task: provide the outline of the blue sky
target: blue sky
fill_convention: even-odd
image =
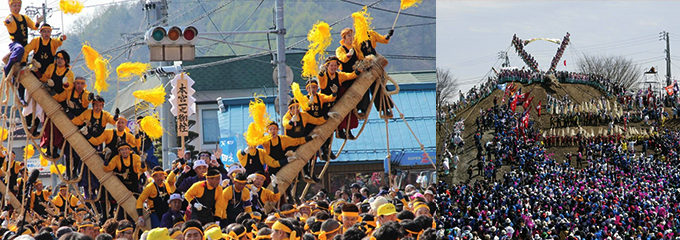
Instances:
[[[623,56],[634,61],[645,69],[656,65],[661,79],[665,79],[666,70],[665,55],[665,41],[659,41],[659,32],[670,31],[671,46],[672,74],[673,78],[680,78],[680,23],[677,12],[680,7],[680,2],[674,1],[499,1],[437,1],[437,67],[450,70],[461,83],[461,88],[466,89],[479,82],[490,70],[492,66],[499,67],[502,61],[497,61],[498,52],[507,51],[512,66],[522,67],[525,65],[510,46],[513,34],[522,39],[539,38],[537,37],[562,39],[568,31],[571,35],[571,43],[567,48],[557,69],[574,71],[578,57],[584,54],[589,55]],[[535,57],[541,69],[547,69],[559,45],[544,41],[537,41],[525,46],[526,51]],[[562,65],[565,59],[568,66]]]

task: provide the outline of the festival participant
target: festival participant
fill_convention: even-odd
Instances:
[[[252,196],[252,200],[253,210],[263,213],[265,212],[265,204],[269,202],[278,202],[281,197],[281,193],[279,193],[278,184],[275,175],[272,175],[272,181],[273,191],[268,189],[264,188],[264,184],[266,177],[263,172],[257,171],[249,176],[248,179],[252,179],[250,188],[250,192]]]
[[[324,94],[319,91],[318,80],[312,79],[307,82],[306,89],[308,93],[307,98],[310,99],[308,103],[309,105],[309,110],[307,111],[311,116],[316,118],[325,116],[330,110],[330,103],[334,102],[336,98],[337,86],[331,86],[331,95]],[[330,142],[331,138],[328,138],[321,148],[321,158],[324,160],[331,160],[327,157],[335,158],[330,149]]]
[[[325,221],[321,224],[321,228],[319,234],[319,240],[329,240],[333,239],[337,235],[342,235],[343,233],[343,224],[333,219],[330,219]]]
[[[185,222],[184,215],[184,211],[181,210],[182,204],[183,199],[181,194],[177,193],[173,193],[168,201],[169,206],[170,210],[162,215],[160,227],[163,228],[173,228],[176,224]]]
[[[150,168],[155,168],[153,167],[159,166],[159,159],[155,155],[155,147],[151,139],[140,127],[143,116],[138,116],[136,120],[136,124],[134,126],[137,128],[132,132],[135,134],[135,138],[140,139],[140,143],[139,150],[140,156],[144,156],[145,161],[146,165]],[[189,155],[187,158],[185,155],[185,159],[191,159],[191,153],[192,152],[188,151]],[[178,157],[182,157],[179,154]]]
[[[89,221],[84,221],[78,225],[78,233],[80,233],[88,236],[93,239],[97,238],[98,232],[95,231],[95,224]]]
[[[10,53],[2,59],[5,63],[4,72],[5,72],[4,76],[7,76],[15,63],[26,64],[22,62],[25,51],[24,47],[28,44],[28,29],[38,30],[39,24],[43,19],[44,15],[37,18],[37,22],[33,22],[29,17],[20,13],[22,5],[22,0],[9,0],[8,3],[11,14],[6,17],[4,23],[7,29],[11,42],[9,46]],[[25,103],[23,87],[20,83],[20,90],[19,92],[20,100]]]
[[[351,68],[347,71],[339,72],[338,69],[342,61],[336,56],[331,56],[326,59],[318,76],[318,82],[321,94],[332,95],[337,92],[336,100],[341,98],[351,85],[359,72],[354,70]],[[356,139],[350,129],[358,128],[358,119],[352,114],[348,114],[338,126],[337,133],[338,131],[338,137],[342,139]],[[336,101],[332,101],[325,104],[324,108],[328,109],[332,108]],[[362,112],[358,115],[365,114],[365,113]]]
[[[341,209],[342,209],[341,220],[343,227],[344,225],[342,232],[346,231],[348,228],[359,222],[361,222],[359,214],[359,209],[355,204],[351,203],[348,203],[343,205]]]
[[[11,186],[10,190],[14,195],[18,195],[17,181],[21,172],[26,170],[25,169],[23,162],[17,161],[15,160],[16,156],[16,154],[12,150],[8,164],[4,163],[3,164],[1,168],[2,172],[9,173],[9,179],[8,186]],[[2,151],[5,152],[7,151]]]
[[[288,239],[292,240],[297,239],[301,235],[301,231],[295,226],[291,220],[283,218],[279,219],[273,224],[271,229],[275,231],[270,235],[272,240],[284,240]]]
[[[74,213],[76,208],[86,207],[78,199],[78,198],[68,192],[68,186],[63,183],[59,185],[59,191],[57,195],[52,199],[52,203],[56,206],[58,211],[57,214],[64,217],[68,216]]]
[[[271,137],[271,139],[263,144],[264,151],[274,160],[283,159],[287,159],[286,151],[293,149],[293,148],[303,144],[316,138],[319,135],[312,134],[303,138],[293,138],[289,136],[285,135],[279,135],[279,126],[277,122],[271,121],[267,127],[267,132]],[[268,166],[267,172],[271,175],[276,174],[280,169],[280,167],[276,167]]]
[[[377,210],[377,216],[378,216],[377,220],[378,228],[383,225],[384,225],[389,222],[393,222],[397,220],[396,215],[396,209],[394,204],[390,203],[388,203],[381,205]]]
[[[144,202],[151,213],[150,219],[152,228],[160,227],[161,221],[164,214],[168,212],[169,208],[170,195],[174,193],[175,189],[174,183],[175,179],[173,178],[166,179],[166,172],[159,166],[155,166],[151,175],[153,181],[146,185],[137,200],[136,205],[137,213],[139,216],[138,222],[141,226],[145,225],[143,210]]]
[[[241,150],[237,153],[237,157],[242,167],[243,165],[247,174],[251,174],[259,171],[264,172],[264,167],[265,163],[268,167],[279,168],[285,166],[288,162],[288,158],[286,157],[277,160],[272,158],[266,151],[265,149],[257,148],[257,146],[251,146],[247,145],[245,149]]]
[[[31,194],[30,199],[30,208],[43,218],[47,218],[48,214],[46,209],[47,205],[50,201],[49,197],[53,193],[47,189],[43,189],[43,184],[41,180],[37,180],[34,184],[34,190]]]
[[[394,31],[393,29],[389,30],[387,35],[383,36],[372,30],[368,30],[368,40],[361,42],[354,42],[355,48],[361,51],[356,51],[357,55],[357,59],[360,61],[369,56],[370,55],[379,55],[375,49],[378,43],[384,44],[388,44],[392,35],[393,35]],[[391,109],[393,105],[391,98],[383,95],[383,91],[378,90],[376,96],[374,96],[374,104],[377,110],[383,111],[381,108],[384,100],[386,106],[382,115],[391,117],[392,115]],[[364,112],[368,109],[371,100],[366,101],[368,95],[373,94],[374,90],[377,86],[377,82],[374,82],[366,93],[364,94],[363,101],[358,104],[357,109]]]
[[[50,90],[52,95],[61,93],[65,90],[69,90],[73,88],[74,78],[75,77],[73,72],[70,68],[70,56],[65,50],[61,50],[56,53],[54,62],[48,66],[40,79],[41,82],[48,84]]]
[[[115,232],[116,233],[115,235],[116,239],[132,239],[134,232],[134,228],[133,223],[127,220],[123,220],[118,222],[118,226]]]
[[[193,167],[188,164],[184,165],[183,172],[179,175],[176,183],[175,184],[177,192],[186,192],[194,184],[198,182],[206,180],[205,174],[208,170],[208,164],[203,160],[197,160],[193,163]],[[194,176],[190,176],[192,168],[195,174]]]
[[[245,188],[247,179],[246,173],[240,172],[233,175],[233,184],[225,188],[222,193],[223,201],[226,205],[226,216],[224,215],[221,217],[224,219],[224,223],[221,223],[221,227],[224,227],[232,223],[236,223],[236,218],[239,213],[243,212],[252,213],[252,207],[250,191],[248,188]]]
[[[131,147],[129,143],[125,142],[118,142],[118,150],[119,154],[113,157],[109,163],[103,167],[103,171],[109,172],[114,171],[118,177],[128,190],[134,193],[139,193],[139,174],[143,172],[139,155],[134,154]]]
[[[117,146],[121,143],[127,143],[135,153],[139,153],[138,149],[140,146],[141,140],[130,133],[127,127],[128,120],[123,116],[119,116],[116,122],[114,129],[106,129],[102,134],[97,137],[93,137],[88,134],[90,132],[84,131],[85,138],[94,146],[100,145],[104,142],[107,154],[104,157],[110,161],[111,159],[119,154]]]
[[[316,118],[305,112],[301,112],[299,106],[299,102],[293,98],[290,101],[288,105],[289,109],[283,118],[285,131],[285,135],[295,138],[297,138],[309,136],[312,131],[314,126],[322,125],[330,117],[337,116],[337,112],[330,112],[322,117]],[[304,169],[304,175],[305,179],[318,182],[319,178],[313,177],[312,178],[311,167],[306,165]]]
[[[226,204],[224,200],[222,188],[220,185],[220,172],[214,169],[209,169],[205,177],[207,180],[194,183],[187,191],[185,194],[186,201],[190,203],[191,213],[190,219],[199,221],[200,223],[205,224],[212,222],[220,221],[221,217],[225,215]]]

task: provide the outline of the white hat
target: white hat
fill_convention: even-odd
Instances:
[[[228,175],[231,176],[233,172],[237,171],[241,172],[245,172],[245,168],[244,168],[239,164],[234,164],[230,166],[229,165],[228,171]]]
[[[182,201],[183,199],[181,195],[182,194],[177,193],[173,193],[170,197],[168,201],[169,204],[172,200],[178,200]]]
[[[194,162],[193,168],[194,170],[199,166],[204,166],[208,167],[208,164],[203,160],[198,160]]]
[[[430,190],[426,190],[424,193],[424,195],[431,194],[429,195],[434,195],[432,191]]]

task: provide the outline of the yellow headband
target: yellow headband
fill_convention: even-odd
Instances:
[[[366,224],[374,228],[376,227],[376,221],[364,221]]]
[[[171,236],[170,234],[170,238],[174,238],[173,239],[177,237],[181,234],[183,233],[179,231],[175,231]]]
[[[319,233],[318,239],[321,240],[327,240],[327,234],[331,234],[338,231],[339,230],[343,228],[342,224],[340,224],[336,229],[329,231],[324,231],[322,229]]]
[[[292,209],[285,211],[281,211],[280,214],[290,214],[296,212],[296,211],[295,207],[294,209]]]
[[[44,29],[48,29],[52,30],[51,26],[46,25],[42,25],[44,26],[41,26],[40,31]]]
[[[262,174],[257,173],[254,175],[258,176],[262,176],[260,177],[266,178],[266,176]]]
[[[126,228],[125,228],[121,230],[116,230],[116,234],[120,234],[121,233],[129,230],[133,230],[133,229],[132,227],[128,227]]]
[[[234,180],[234,182],[241,183],[246,183],[246,180],[236,180],[238,179]]]
[[[290,228],[278,221],[272,226],[273,231],[274,230],[279,230],[289,233],[289,239],[294,240],[298,239],[297,238],[296,235],[296,231],[292,231]]]
[[[183,232],[182,230],[182,235],[184,235],[190,230],[197,230],[201,235],[202,237],[203,235],[203,231],[200,229],[196,227],[190,227],[186,228]]]
[[[346,217],[359,217],[359,213],[357,212],[342,212],[341,216]]]
[[[417,236],[418,236],[423,232],[422,230],[419,232],[412,231],[407,229],[404,229],[405,231],[411,234],[413,234]]]
[[[21,3],[23,2],[20,0],[9,0],[9,2],[7,3],[11,4],[16,2]]]
[[[165,171],[159,170],[158,171],[154,171],[152,174],[152,176],[156,174],[161,174],[165,175],[166,174]]]
[[[299,106],[299,103],[295,102],[295,103],[290,104],[288,108],[290,109],[291,107],[295,106]]]
[[[204,232],[206,232],[211,229],[216,227],[220,228],[219,227],[218,225],[213,223],[214,224],[209,225],[208,227],[204,229]]]
[[[417,205],[414,209],[414,213],[415,212],[419,209],[422,208],[426,208],[428,211],[428,213],[430,209],[429,208],[426,204],[421,204]]]
[[[311,81],[305,86],[308,87],[313,85],[317,85],[318,87],[318,83],[315,81]]]
[[[271,239],[271,236],[269,235],[259,235],[261,236],[257,236],[253,239],[257,240],[262,239]]]
[[[318,219],[315,219],[315,222],[323,222],[327,220]]]
[[[239,239],[247,233],[245,231],[242,233],[238,235],[233,231],[230,231],[228,235],[230,239]]]
[[[78,228],[79,230],[83,228],[90,227],[94,227],[94,225],[92,224],[86,224],[84,225],[80,225]]]
[[[83,78],[76,78],[75,81],[77,82],[81,81],[79,82],[85,82],[87,81]]]

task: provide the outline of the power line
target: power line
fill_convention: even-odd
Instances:
[[[414,14],[402,12],[399,14],[403,15],[416,17],[430,19],[437,19],[435,18],[437,17]],[[377,7],[373,7],[369,6],[368,8],[379,10],[392,13],[398,13],[397,11],[381,8]],[[366,6],[363,4],[347,0],[340,0],[340,1],[356,5],[361,6]]]

